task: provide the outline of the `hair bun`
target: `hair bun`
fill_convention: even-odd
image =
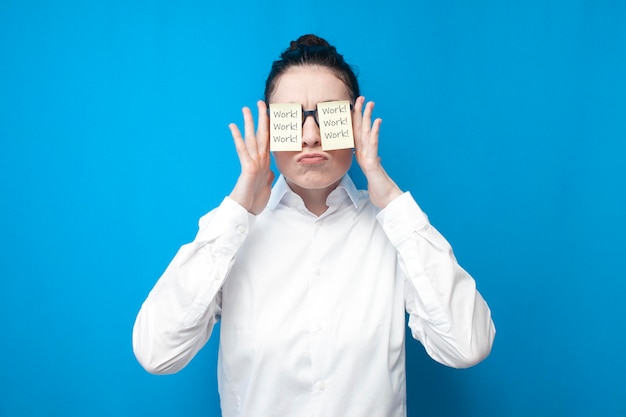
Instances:
[[[310,47],[314,46],[327,47],[331,45],[324,39],[312,34],[301,35],[297,40],[290,42],[290,45],[287,51],[292,51],[300,49],[302,47]]]

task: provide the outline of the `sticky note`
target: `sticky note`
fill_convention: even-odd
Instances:
[[[300,151],[302,148],[302,108],[301,104],[293,103],[280,104],[269,104],[270,120],[270,151]]]
[[[354,148],[354,139],[353,135],[350,102],[346,101],[320,102],[317,106],[322,146],[322,150],[331,150],[349,148]]]

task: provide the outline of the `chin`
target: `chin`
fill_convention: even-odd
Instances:
[[[336,185],[340,180],[330,181],[323,181],[301,180],[297,180],[299,179],[293,180],[287,179],[287,182],[291,185],[293,185],[303,189],[314,190],[321,189],[325,189]]]
[[[328,175],[317,175],[309,173],[308,175],[300,175],[292,176],[284,175],[289,185],[308,190],[316,190],[327,189],[331,187],[334,188],[341,180],[345,173],[330,176]]]

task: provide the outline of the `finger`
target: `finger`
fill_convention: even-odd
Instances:
[[[238,127],[235,123],[230,123],[228,126],[229,128],[235,144],[237,144],[237,142],[243,142],[243,139],[240,131]]]
[[[254,128],[254,120],[251,111],[248,107],[243,107],[242,110],[244,120],[245,142],[248,152],[252,155],[256,154],[257,152],[256,138]]]
[[[250,161],[250,157],[245,143],[243,139],[240,131],[238,127],[234,122],[228,125],[231,133],[240,162],[242,166]]]
[[[352,117],[353,117],[353,131],[356,137],[357,141],[360,140],[360,135],[362,123],[362,113],[364,98],[363,96],[359,96],[355,102],[354,109]]]
[[[371,118],[375,104],[375,103],[371,101],[367,103],[367,104],[364,111],[362,125],[363,123],[363,128],[369,130],[371,126]]]
[[[373,136],[378,137],[380,130],[381,125],[382,123],[382,119],[380,118],[376,118],[372,126],[371,135]]]
[[[373,124],[371,131],[369,135],[369,143],[370,147],[374,148],[375,146],[376,150],[376,154],[378,151],[378,147],[379,137],[380,127],[382,123],[382,119],[380,118],[376,118]]]
[[[367,147],[370,141],[371,125],[371,117],[374,105],[374,102],[368,102],[365,106],[362,119],[361,126],[360,134],[361,136],[361,140],[363,147]]]
[[[251,110],[247,107],[243,107],[242,109],[242,113],[244,121],[244,133],[246,138],[247,138],[254,135],[254,128],[253,130],[254,125]]]
[[[267,112],[267,106],[265,102],[261,100],[257,101],[258,115],[257,142],[258,150],[259,154],[269,154],[269,116]]]

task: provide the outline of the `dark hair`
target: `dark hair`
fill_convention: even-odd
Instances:
[[[313,34],[308,34],[300,37],[296,40],[291,42],[289,48],[282,53],[279,60],[273,62],[271,69],[266,81],[264,97],[266,103],[269,103],[269,99],[276,87],[277,81],[282,74],[288,69],[293,66],[319,65],[327,68],[333,71],[338,78],[343,81],[348,89],[353,101],[360,95],[359,85],[354,70],[344,59],[342,55],[338,53],[335,47],[331,45],[325,40]]]

